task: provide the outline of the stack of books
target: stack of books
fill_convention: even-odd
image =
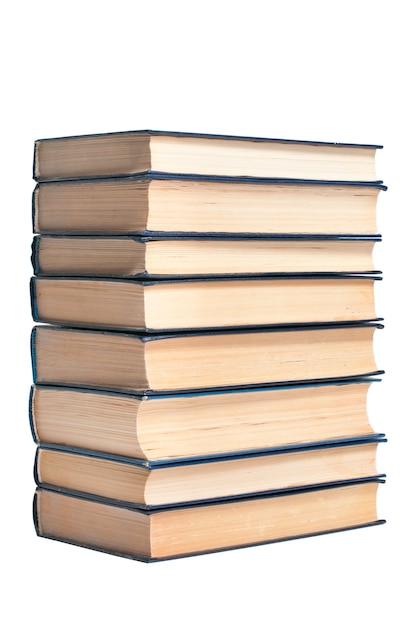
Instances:
[[[373,346],[374,335],[382,326],[375,304],[375,283],[382,278],[373,261],[374,247],[381,239],[376,226],[378,194],[386,189],[375,173],[376,146],[153,131],[139,131],[39,140],[35,142],[31,300],[35,325],[32,332],[33,383],[30,400],[30,423],[36,444],[34,517],[37,535],[135,559],[153,561],[380,524],[376,508],[377,488],[385,477],[376,470],[377,447],[386,438],[371,427],[367,409],[367,393],[383,372],[376,365]]]

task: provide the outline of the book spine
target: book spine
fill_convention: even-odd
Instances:
[[[40,448],[38,447],[36,448],[33,469],[33,476],[36,486],[40,486],[42,481],[39,475],[39,460]]]
[[[32,370],[32,375],[33,381],[35,384],[37,379],[36,356],[36,327],[33,327],[31,332],[30,341],[31,360]]]
[[[40,274],[39,255],[39,249],[41,241],[40,237],[36,235],[33,239],[32,243],[31,252],[31,262],[33,270],[34,275],[36,275]]]
[[[36,279],[33,275],[30,280],[30,297],[31,309],[32,317],[35,322],[39,322],[39,317],[37,304],[36,283]]]
[[[35,390],[35,386],[33,384],[30,389],[29,398],[28,414],[29,418],[29,423],[33,440],[36,444],[40,443],[35,424],[35,417],[33,411],[33,403]]]
[[[39,140],[34,141],[33,154],[32,175],[33,180],[37,180],[38,174],[38,146]]]
[[[36,185],[32,193],[32,229],[33,233],[37,232],[36,222],[37,208],[37,203],[38,185]]]
[[[41,536],[39,521],[38,512],[38,493],[36,489],[33,499],[32,506],[32,511],[34,527],[37,535]]]

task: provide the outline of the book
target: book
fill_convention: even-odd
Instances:
[[[355,236],[343,237],[293,236],[233,237],[190,237],[166,236],[152,237],[116,236],[36,235],[33,239],[31,257],[34,275],[46,276],[129,277],[155,278],[254,275],[272,275],[286,273],[325,273],[376,274],[382,273],[375,267],[373,255],[377,241],[382,241],[380,236]]]
[[[297,234],[377,235],[377,203],[380,192],[387,188],[380,183],[364,183],[298,180],[293,181],[250,179],[196,179],[188,176],[158,175],[153,173],[129,178],[76,180],[65,182],[38,183],[34,188],[32,202],[32,226],[35,234],[124,234],[180,234],[184,235],[207,234],[247,235],[254,234]]]
[[[86,177],[124,176],[150,171],[184,174],[260,177],[371,181],[376,180],[375,154],[383,146],[346,143],[336,143],[236,136],[201,133],[140,130],[76,136],[40,139],[35,141],[33,171],[34,180],[51,180]]]
[[[32,317],[36,322],[64,324],[73,326],[130,329],[148,332],[236,327],[247,327],[376,320],[374,285],[376,278],[360,276],[355,277],[339,276],[249,277],[210,279],[187,279],[148,281],[125,279],[46,277],[31,278]]]
[[[29,409],[29,420],[34,441],[42,446],[57,445],[140,459],[150,462],[169,461],[186,458],[193,459],[226,456],[247,452],[314,445],[321,441],[333,441],[371,438],[377,435],[369,422],[367,400],[372,384],[381,381],[376,378],[362,379],[349,381],[259,388],[251,388],[193,393],[143,395],[59,386],[33,385],[30,390]]]
[[[154,334],[115,331],[80,329],[43,325],[33,326],[31,340],[33,379],[34,384],[50,384],[142,392],[155,392],[250,386],[287,382],[356,377],[380,373],[376,365],[373,350],[373,336],[376,328],[382,328],[382,324],[350,323],[332,325],[270,328]]]
[[[53,539],[119,556],[148,562],[181,557],[241,547],[246,547],[279,541],[380,524],[385,522],[377,516],[377,492],[380,480],[374,479],[268,495],[170,508],[155,509],[148,511],[125,506],[118,506],[96,499],[70,495],[47,489],[36,488],[33,506],[35,528],[38,536]]]
[[[226,458],[203,459],[196,461],[179,460],[174,463],[149,463],[125,457],[116,457],[84,450],[38,447],[35,455],[34,474],[37,485],[72,494],[82,494],[145,509],[177,506],[179,504],[192,504],[255,495],[362,479],[372,477],[384,477],[377,470],[376,456],[379,443],[386,439],[371,439],[351,442],[345,441],[329,444],[325,442],[313,446],[256,453],[241,454]]]

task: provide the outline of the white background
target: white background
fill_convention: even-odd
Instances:
[[[18,2],[1,5],[1,197],[2,201],[1,290],[1,517],[2,623],[6,625],[27,623],[44,625],[132,623],[215,624],[407,625],[416,623],[413,597],[415,580],[413,448],[415,431],[413,286],[415,206],[415,147],[414,22],[411,2],[357,1],[342,2],[218,1],[203,3],[182,1]],[[32,475],[34,448],[26,413],[31,377],[29,339],[31,324],[29,297],[33,142],[37,138],[146,128],[318,140],[383,144],[377,160],[378,174],[390,188],[379,200],[379,230],[384,238],[377,251],[377,262],[385,277],[377,291],[379,315],[385,318],[385,330],[379,331],[375,345],[379,367],[386,370],[385,380],[372,393],[369,409],[372,425],[390,438],[379,454],[379,470],[388,474],[387,483],[380,488],[379,515],[388,521],[381,527],[148,565],[38,538],[32,526],[31,503],[34,486]]]

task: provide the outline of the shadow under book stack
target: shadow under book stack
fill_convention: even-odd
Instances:
[[[32,311],[35,324],[32,335],[33,383],[30,400],[30,421],[36,443],[34,516],[37,535],[140,560],[153,561],[381,524],[377,514],[377,490],[384,477],[376,467],[376,449],[385,436],[374,431],[368,417],[367,393],[383,372],[376,365],[373,346],[374,333],[382,328],[375,306],[375,283],[382,278],[373,261],[374,246],[381,240],[376,224],[377,197],[385,188],[374,172],[378,146],[146,131],[36,140],[34,158]]]

